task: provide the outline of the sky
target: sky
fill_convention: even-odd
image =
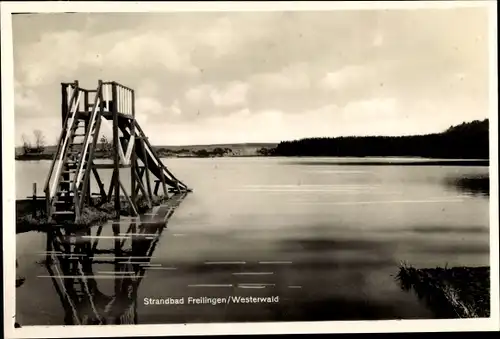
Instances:
[[[60,131],[60,83],[78,80],[83,88],[96,88],[98,80],[115,81],[135,89],[137,120],[154,145],[174,145],[259,142],[276,142],[307,137],[353,135],[402,135],[440,132],[451,125],[488,117],[488,14],[486,9],[474,8],[442,9],[290,12],[77,13],[26,14],[13,16],[13,27],[16,145],[20,145],[23,134],[30,137],[35,129],[42,130],[49,144],[55,144]]]

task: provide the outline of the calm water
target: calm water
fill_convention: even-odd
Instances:
[[[412,294],[401,291],[394,279],[401,260],[418,267],[489,265],[489,197],[478,193],[472,193],[453,184],[456,179],[488,174],[488,167],[447,166],[349,165],[328,164],[329,159],[238,158],[213,158],[209,159],[164,159],[173,173],[195,190],[180,203],[170,219],[155,248],[150,265],[159,269],[148,269],[137,289],[136,318],[137,323],[163,323],[288,320],[292,321],[366,319],[433,318],[432,312]],[[46,242],[45,234],[32,232],[17,235],[18,274],[27,279],[17,291],[17,321],[23,325],[64,324],[65,311],[53,285],[45,267],[41,263]],[[144,305],[143,298],[194,297],[236,296],[279,296],[278,303],[199,305]],[[31,194],[33,181],[42,187],[51,162],[17,162],[16,186],[18,200]],[[112,295],[114,281],[110,279],[97,279],[98,288],[103,294]],[[94,264],[96,272],[112,271],[112,266]],[[113,248],[113,239],[100,241],[100,248]],[[102,235],[113,235],[110,224],[104,227]],[[101,174],[106,182],[112,174],[110,170]],[[122,178],[129,178],[128,171],[123,169]],[[335,161],[348,162],[349,158]]]

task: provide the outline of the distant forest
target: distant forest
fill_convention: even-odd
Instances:
[[[292,141],[284,141],[279,143],[276,148],[268,150],[267,155],[282,156],[334,156],[338,157],[347,156],[357,157],[370,156],[408,156],[434,158],[479,159],[489,159],[489,121],[486,119],[482,121],[474,121],[451,127],[441,133],[410,136],[378,136],[356,137],[309,138]]]

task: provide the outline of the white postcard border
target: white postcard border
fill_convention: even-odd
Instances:
[[[497,10],[496,1],[422,1],[414,2],[394,1],[316,2],[312,1],[290,2],[112,2],[70,2],[66,1],[44,2],[1,2],[1,28],[2,124],[3,208],[4,306],[5,338],[30,338],[39,337],[50,338],[74,336],[84,337],[125,336],[204,335],[221,334],[277,334],[300,333],[345,333],[466,331],[499,330],[499,260],[498,177],[498,144],[497,33]],[[211,11],[278,11],[380,9],[401,9],[414,10],[428,8],[456,8],[458,7],[488,7],[490,16],[490,116],[490,223],[491,315],[490,319],[416,320],[365,321],[278,322],[262,323],[219,323],[197,324],[155,325],[82,326],[28,326],[14,330],[15,298],[15,203],[14,120],[14,84],[12,42],[12,13],[26,12],[37,13],[70,12],[154,12]]]

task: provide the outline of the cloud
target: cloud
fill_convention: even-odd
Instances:
[[[55,76],[59,74],[70,73],[78,69],[81,61],[81,55],[79,46],[83,46],[82,33],[71,30],[47,33],[42,34],[38,42],[24,46],[20,46],[15,63],[19,71],[16,75],[20,77],[20,81],[26,86],[37,86],[47,82],[53,81]]]
[[[343,114],[350,119],[361,119],[367,123],[373,120],[387,121],[384,119],[390,119],[398,115],[398,102],[396,98],[373,98],[371,99],[363,100],[349,103],[344,108]]]
[[[99,79],[116,81],[136,90],[136,114],[144,130],[158,143],[187,141],[197,143],[224,138],[274,140],[311,135],[402,133],[436,131],[447,125],[486,116],[488,111],[488,76],[487,11],[472,8],[452,10],[282,12],[250,13],[132,13],[124,14],[108,13],[54,14],[13,16],[16,134],[29,133],[36,125],[46,127],[46,134],[56,134],[60,121],[60,83],[78,79],[84,88],[95,88]]]
[[[235,81],[219,86],[211,84],[204,84],[188,89],[184,95],[187,100],[194,104],[210,103],[216,106],[235,106],[243,104],[246,102],[248,89],[249,88],[248,84],[239,81]]]
[[[163,111],[163,107],[161,103],[157,99],[150,97],[141,97],[137,99],[136,100],[136,111],[143,113],[141,114],[150,115],[157,115],[162,113]]]
[[[270,72],[258,74],[251,76],[250,79],[251,84],[256,88],[266,91],[295,91],[304,90],[312,86],[313,82],[308,72],[307,65],[304,63],[299,63],[286,66],[277,72]]]
[[[113,65],[122,69],[130,67],[138,68],[156,66],[170,72],[193,73],[197,70],[191,63],[189,52],[179,47],[175,37],[171,36],[168,32],[156,32],[146,32],[117,41],[111,49],[104,54],[101,62],[101,66]]]
[[[179,106],[179,102],[180,101],[176,100],[174,102],[167,110],[169,113],[175,116],[178,116],[182,114],[182,112]]]
[[[350,66],[345,66],[338,70],[327,73],[322,80],[321,84],[324,89],[333,90],[337,90],[349,86],[359,84],[367,74],[366,73],[370,71],[369,67],[362,65],[348,65]]]
[[[222,90],[214,89],[210,92],[211,99],[216,106],[234,106],[246,103],[246,98],[248,90],[248,84],[240,82],[233,82],[229,84]]]
[[[15,80],[14,89],[15,99],[14,99],[16,107],[22,110],[29,110],[33,112],[39,111],[42,109],[41,102],[37,94],[33,89],[25,88],[22,84]]]

